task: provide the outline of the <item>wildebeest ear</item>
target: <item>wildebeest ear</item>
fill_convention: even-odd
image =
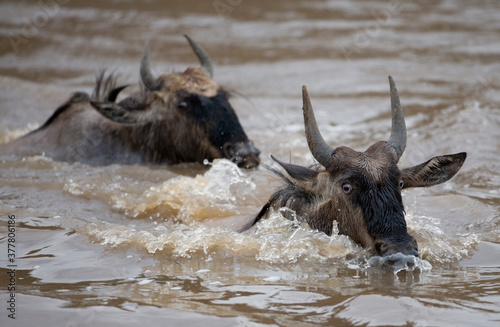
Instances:
[[[90,101],[91,105],[99,112],[104,116],[109,119],[115,122],[120,123],[132,124],[138,122],[137,118],[133,111],[128,110],[120,105],[112,102],[100,102]]]
[[[284,163],[277,159],[272,155],[270,155],[271,158],[281,166],[283,167],[290,177],[294,178],[294,179],[302,181],[306,181],[312,178],[315,178],[318,174],[319,173],[315,170],[300,166],[292,164]]]
[[[109,92],[107,97],[107,101],[111,102],[115,102],[116,99],[121,91],[129,86],[127,83],[126,85],[124,85],[117,87],[113,89]]]
[[[465,160],[467,155],[464,151],[461,153],[453,154],[434,157],[426,162],[416,166],[404,169],[402,171],[403,188],[420,187],[426,187],[436,185],[445,182],[453,177],[458,172]]]

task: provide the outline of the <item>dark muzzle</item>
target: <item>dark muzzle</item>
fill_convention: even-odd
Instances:
[[[241,168],[254,168],[258,166],[260,162],[259,160],[260,150],[254,146],[252,142],[248,141],[249,142],[241,142],[233,144],[227,142],[223,147],[223,153],[225,157],[235,163]]]
[[[370,259],[370,265],[390,268],[391,270],[398,271],[404,270],[411,271],[417,269],[426,270],[425,261],[419,258],[417,241],[412,236],[408,235],[402,240],[397,241],[391,240],[377,240],[372,248],[372,252],[375,256]]]
[[[374,243],[372,250],[374,254],[383,257],[389,256],[395,254],[400,253],[404,255],[410,255],[418,257],[418,245],[415,239],[411,236],[407,234],[407,237],[402,240],[396,241],[388,239],[378,240]]]

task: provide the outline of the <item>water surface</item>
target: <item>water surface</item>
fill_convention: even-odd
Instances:
[[[150,41],[152,62],[155,73],[184,69],[197,61],[182,35],[186,33],[203,45],[215,63],[215,80],[235,93],[231,101],[249,137],[262,151],[263,164],[272,165],[269,154],[301,165],[313,164],[303,133],[301,87],[306,84],[324,137],[330,144],[347,145],[359,150],[389,136],[390,119],[387,75],[392,75],[397,83],[408,126],[408,146],[400,166],[416,165],[436,155],[466,151],[469,155],[458,175],[445,184],[430,188],[403,191],[409,231],[418,241],[422,259],[420,269],[397,272],[376,266],[365,252],[344,236],[328,236],[282,218],[279,213],[243,235],[211,225],[257,213],[281,181],[264,168],[243,171],[223,159],[206,166],[186,164],[169,167],[121,166],[94,167],[56,162],[42,156],[0,161],[0,301],[1,326],[98,326],[142,324],[176,326],[307,326],[318,325],[401,326],[497,326],[500,320],[500,90],[500,4],[496,1],[215,1],[211,2],[181,1],[52,1],[44,2],[4,1],[0,5],[0,140],[2,144],[41,125],[73,91],[91,92],[96,71],[105,67],[116,72],[123,83],[139,82],[139,62],[145,43]],[[17,320],[9,319],[5,303],[8,298],[7,215],[16,215]]]

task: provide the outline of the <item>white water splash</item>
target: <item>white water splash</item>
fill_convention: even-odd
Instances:
[[[407,255],[400,253],[384,256],[386,257],[375,256],[368,259],[368,267],[387,268],[393,270],[395,274],[401,271],[422,271],[420,272],[429,271],[432,269],[432,265],[427,261],[412,255]]]
[[[206,173],[192,177],[181,176],[167,180],[160,185],[150,187],[135,204],[125,201],[115,202],[115,208],[123,208],[131,211],[134,218],[152,212],[159,212],[168,215],[175,215],[177,220],[188,223],[194,220],[198,221],[210,218],[224,217],[249,213],[240,204],[241,202],[252,203],[257,185],[233,163],[224,159],[213,161],[212,167]]]
[[[474,249],[480,241],[479,237],[475,233],[456,235],[447,235],[439,226],[440,222],[437,218],[407,214],[406,217],[409,233],[416,238],[419,246],[419,253],[421,257],[435,263],[457,263],[462,259],[471,256]]]

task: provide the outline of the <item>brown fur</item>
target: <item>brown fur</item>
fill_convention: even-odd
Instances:
[[[220,89],[220,85],[208,77],[203,69],[198,67],[189,67],[184,72],[170,73],[164,74],[159,77],[159,80],[163,83],[164,90],[168,90],[168,94],[175,94],[182,90],[190,93],[202,95],[206,97],[214,97]]]
[[[339,170],[345,170],[349,167],[356,167],[372,180],[379,183],[385,180],[389,164],[397,164],[397,158],[393,149],[384,141],[380,141],[369,147],[365,152],[359,152],[347,147],[342,146],[337,148],[334,154],[335,161],[343,166],[339,166]]]

